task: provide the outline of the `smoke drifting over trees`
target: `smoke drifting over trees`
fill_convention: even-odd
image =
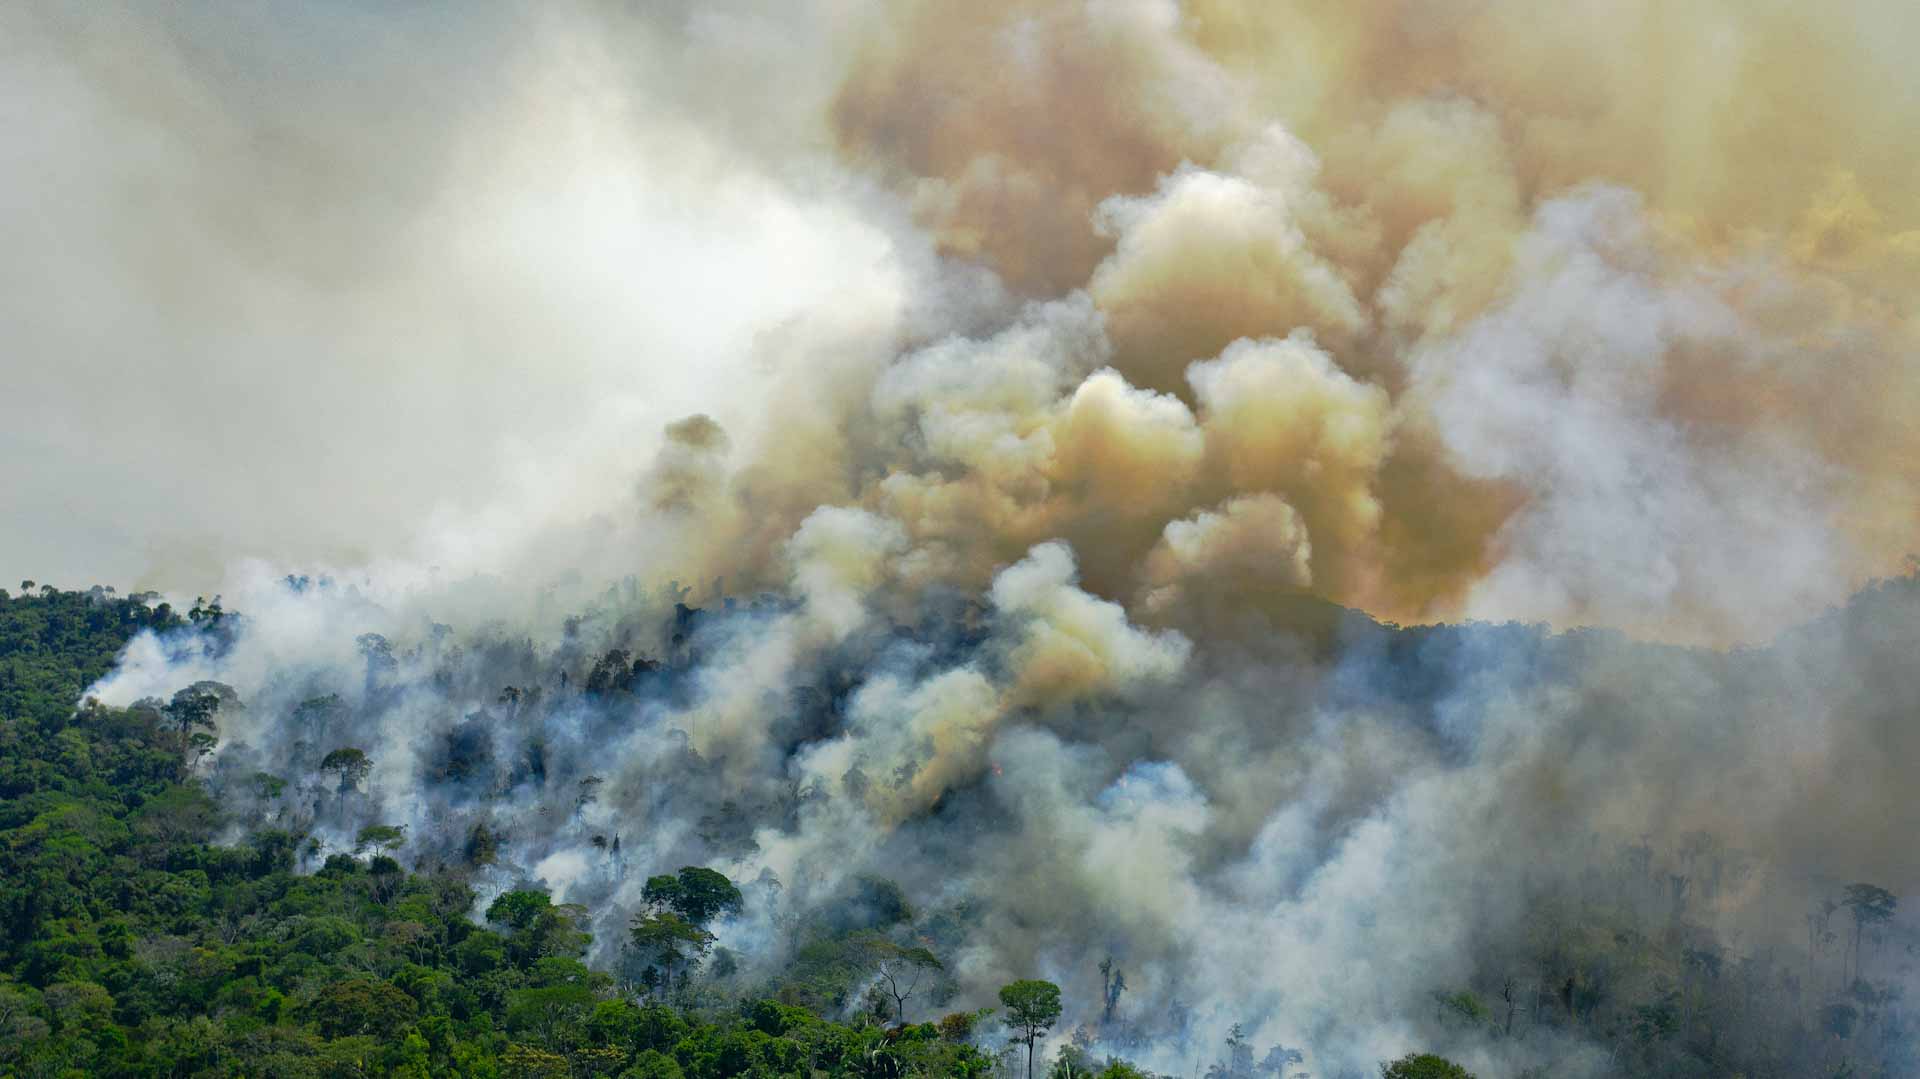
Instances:
[[[821,614],[809,595],[693,608],[631,585],[613,588],[545,641],[498,624],[466,633],[373,607],[350,586],[263,582],[220,630],[139,637],[95,695],[118,704],[207,679],[238,688],[240,699],[218,709],[219,747],[199,774],[241,816],[319,838],[309,857],[362,849],[374,824],[416,865],[469,872],[483,900],[534,885],[589,913],[601,965],[690,973],[709,945],[664,961],[624,946],[632,918],[708,926],[728,984],[744,990],[803,965],[817,927],[910,924],[938,966],[942,1001],[990,1005],[995,987],[1038,973],[1064,988],[1062,1034],[1176,1073],[1241,1024],[1249,1044],[1297,1046],[1333,1075],[1432,1046],[1494,1075],[1550,1065],[1559,1074],[1611,1074],[1602,1035],[1665,1007],[1639,1067],[1655,1067],[1707,1032],[1753,1058],[1831,1035],[1764,1033],[1817,1023],[1824,1001],[1900,989],[1912,980],[1911,930],[1891,914],[1920,873],[1907,837],[1920,823],[1901,776],[1912,752],[1920,596],[1911,578],[1884,585],[1764,647],[1724,652],[1506,624],[1398,629],[1328,608],[1318,624],[1205,648],[1141,629],[1075,585],[1066,552],[1043,550],[1003,571],[982,603],[934,606],[918,621]],[[736,914],[685,920],[672,867],[708,865],[743,885]],[[1857,1059],[1904,1035],[1898,1008],[1887,1026],[1843,1048]],[[1825,940],[1804,924],[1828,900]],[[831,577],[823,566],[794,566],[795,580]]]
[[[697,976],[744,989],[811,967],[810,932],[908,926],[931,964],[895,958],[889,1010],[990,1007],[1000,986],[1041,977],[1062,988],[1059,1023],[1035,1039],[1183,1074],[1233,1041],[1226,1074],[1358,1074],[1431,1048],[1483,1075],[1687,1074],[1698,1065],[1801,1074],[1863,1060],[1908,1074],[1917,828],[1903,773],[1920,755],[1920,597],[1904,562],[1920,531],[1920,307],[1920,110],[1902,45],[1920,37],[1912,5],[1861,0],[1816,13],[1790,4],[1239,2],[820,3],[420,8],[401,14],[25,7],[0,14],[6,101],[39,103],[13,127],[0,221],[21,225],[0,307],[24,357],[4,447],[50,464],[10,478],[6,565],[220,589],[224,609],[134,641],[92,695],[121,707],[151,698],[208,741],[187,764],[227,805],[346,852],[369,845],[470,874],[482,907],[536,886],[592,924],[596,963],[632,977],[634,918],[678,919],[714,949]],[[738,907],[689,921],[653,883],[705,866],[740,886]],[[67,450],[62,425],[126,450]],[[695,973],[679,951],[650,984]],[[100,538],[108,517],[151,542]]]

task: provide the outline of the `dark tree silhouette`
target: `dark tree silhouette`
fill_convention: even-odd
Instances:
[[[1861,942],[1866,927],[1882,925],[1891,920],[1897,908],[1898,900],[1892,893],[1881,887],[1865,883],[1847,885],[1841,904],[1849,910],[1854,922],[1853,959],[1853,980],[1861,978]]]
[[[329,752],[320,762],[320,771],[339,773],[338,793],[353,791],[371,770],[371,761],[361,749],[353,747],[342,747]]]

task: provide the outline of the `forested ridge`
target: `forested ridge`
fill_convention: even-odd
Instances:
[[[262,826],[216,801],[198,775],[232,691],[208,682],[124,709],[77,701],[137,631],[218,633],[226,611],[202,602],[183,615],[149,597],[40,588],[0,600],[0,1075],[178,1076],[429,1075],[708,1077],[739,1076],[1149,1076],[1109,1051],[1150,1037],[1151,1024],[1126,1014],[1126,973],[1109,957],[1087,956],[1100,975],[1099,1023],[1061,1030],[1061,988],[1037,977],[1008,983],[993,1001],[961,1001],[950,969],[963,942],[966,905],[918,909],[893,881],[863,876],[838,909],[785,929],[799,944],[781,970],[748,978],[710,929],[748,901],[739,884],[705,866],[646,866],[645,900],[606,964],[589,966],[592,913],[530,886],[506,890],[480,905],[473,874],[492,860],[494,837],[476,828],[457,859],[402,866],[403,829],[378,824],[361,829],[352,850],[330,850],[302,831]],[[1617,1075],[1890,1077],[1915,1074],[1914,1024],[1897,972],[1910,971],[1915,942],[1894,925],[1900,897],[1867,882],[1842,883],[1807,917],[1804,953],[1745,948],[1696,922],[1692,905],[1740,885],[1753,868],[1704,833],[1675,853],[1635,847],[1595,863],[1578,893],[1543,886],[1518,933],[1487,943],[1470,984],[1438,984],[1405,1006],[1450,1045],[1567,1037],[1603,1047]],[[1189,1047],[1193,1073],[1220,1079],[1308,1075],[1303,1049],[1255,1044],[1235,1025],[1223,1044]],[[603,693],[648,671],[623,651],[598,657],[575,692]],[[1439,1056],[1416,1054],[1380,1067],[1392,1079],[1447,1079],[1468,1074]],[[365,752],[342,746],[317,766],[344,793],[365,776]],[[1384,649],[1432,650],[1432,633],[1382,628]],[[253,806],[312,777],[253,775]],[[1912,584],[1898,581],[1856,600],[1856,616]],[[595,844],[617,859],[620,837]]]
[[[974,1046],[994,1009],[903,1023],[908,999],[930,994],[942,964],[927,949],[892,939],[912,915],[894,887],[873,881],[865,902],[884,912],[862,924],[826,928],[775,993],[844,1010],[855,985],[879,973],[853,1022],[834,1022],[779,998],[719,999],[690,977],[712,942],[703,926],[741,899],[729,880],[700,866],[648,881],[655,908],[634,925],[634,945],[656,956],[654,985],[623,985],[580,962],[589,942],[581,912],[531,890],[505,892],[474,919],[475,893],[457,872],[413,874],[382,852],[394,830],[366,829],[363,858],[335,853],[314,873],[295,872],[303,836],[229,820],[190,773],[201,731],[190,692],[161,708],[73,707],[80,690],[103,674],[133,631],[174,629],[189,621],[152,597],[46,589],[0,600],[0,916],[0,1074],[30,1076],[340,1076],[962,1076],[991,1074],[996,1058]],[[1037,981],[1009,987],[1033,1035],[1044,1034],[1058,1014],[1058,989]],[[1097,1068],[1071,1050],[1056,1070],[1119,1077],[1146,1075],[1117,1060]],[[1019,1003],[1022,986],[1053,992],[1053,1004]],[[219,609],[195,606],[192,622],[218,621]]]

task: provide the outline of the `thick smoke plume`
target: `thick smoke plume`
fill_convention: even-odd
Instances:
[[[219,587],[241,617],[213,630],[137,642],[95,694],[121,704],[211,678],[237,689],[206,774],[232,801],[346,848],[367,823],[405,824],[414,862],[459,864],[477,833],[498,839],[489,889],[533,879],[598,911],[612,942],[647,872],[699,861],[758,884],[723,936],[748,979],[784,960],[796,926],[879,874],[943,920],[958,1001],[984,1004],[1000,980],[1042,973],[1066,987],[1070,1030],[1180,1073],[1238,1022],[1262,1044],[1304,1045],[1315,1073],[1342,1074],[1439,1039],[1489,1074],[1609,1067],[1577,1041],[1478,1042],[1431,1019],[1429,993],[1513,975],[1557,932],[1542,909],[1603,893],[1655,920],[1737,934],[1751,953],[1792,946],[1807,906],[1840,879],[1920,886],[1897,764],[1910,759],[1920,614],[1910,585],[1885,586],[1818,620],[1873,578],[1899,572],[1919,530],[1920,94],[1905,71],[1920,22],[1911,3],[1438,1],[1008,0],[970,4],[818,2],[432,8],[397,13],[25,6],[0,14],[8,165],[0,186],[15,409],[0,446],[46,468],[11,470],[5,565]],[[324,754],[351,745],[373,762],[362,783],[321,776]],[[256,805],[247,776],[290,776],[297,796]],[[1103,1008],[1099,959],[1127,969],[1125,1004]],[[1394,632],[1381,623],[1479,622]]]

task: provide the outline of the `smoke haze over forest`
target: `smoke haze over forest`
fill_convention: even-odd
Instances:
[[[136,639],[91,696],[121,708],[207,680],[233,688],[200,774],[232,811],[348,849],[369,824],[405,826],[408,865],[466,865],[481,834],[499,854],[471,867],[482,901],[529,882],[594,912],[598,962],[611,968],[649,873],[709,864],[742,885],[745,908],[715,927],[744,987],[793,963],[802,928],[860,908],[876,877],[896,882],[945,965],[951,1007],[982,1007],[1011,978],[1051,978],[1093,1046],[1184,1075],[1235,1027],[1332,1077],[1429,1045],[1490,1076],[1633,1074],[1591,1019],[1667,991],[1596,941],[1660,937],[1760,985],[1723,1024],[1760,1045],[1846,987],[1844,950],[1808,945],[1808,914],[1851,882],[1920,890],[1920,809],[1906,777],[1920,757],[1920,471],[1920,81],[1908,73],[1920,9],[1898,0],[1628,2],[1128,0],[672,2],[637,5],[17,5],[0,11],[0,323],[8,333],[0,571],[221,599],[230,616]],[[1521,1039],[1435,1014],[1435,995],[1518,986],[1534,1032]],[[1910,911],[1854,958],[1853,979],[1920,993]],[[320,766],[342,746],[371,762],[356,783]],[[1106,957],[1127,971],[1118,1005],[1103,1000]]]

